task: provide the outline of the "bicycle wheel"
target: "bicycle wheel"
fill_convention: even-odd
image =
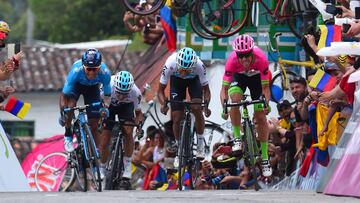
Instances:
[[[198,21],[198,17],[197,16],[195,4],[193,4],[191,8],[192,13],[191,11],[189,14],[189,18],[190,24],[194,32],[199,36],[205,39],[212,40],[217,39],[218,37],[210,35],[210,34],[204,31]]]
[[[84,129],[86,134],[86,139],[88,154],[88,161],[90,168],[90,172],[92,177],[92,181],[94,185],[94,188],[99,192],[103,191],[101,186],[102,182],[100,175],[99,164],[99,158],[97,155],[97,151],[94,140],[89,127],[88,125],[84,125]]]
[[[288,0],[284,0],[281,10],[281,16],[282,16],[287,20],[285,20],[290,30],[297,38],[301,39],[303,36],[304,32],[308,26],[313,24],[319,13],[317,10],[308,10],[303,12],[301,11],[296,11],[292,3],[292,1]]]
[[[123,0],[123,2],[126,8],[130,11],[136,14],[141,15],[148,15],[153,13],[163,6],[165,2],[165,0],[160,0],[146,1],[146,3],[143,3],[140,5],[141,0]]]
[[[230,140],[228,136],[229,135],[226,135],[226,131],[219,125],[215,123],[206,123],[205,126],[204,130],[204,134],[205,144],[206,142],[205,148],[206,156],[211,155],[213,150],[212,149],[212,148],[215,143],[222,142],[226,142]],[[227,136],[228,137],[223,137],[226,136]]]
[[[85,192],[88,190],[87,179],[86,164],[85,155],[83,149],[83,147],[82,146],[77,148],[75,153],[71,154],[72,158],[72,163],[71,161],[72,166],[71,167],[75,169],[76,181],[77,184],[74,184],[74,188],[78,187],[77,188],[77,190],[81,190],[81,191]]]
[[[179,157],[178,176],[178,189],[180,190],[184,190],[185,186],[184,181],[185,174],[186,172],[187,160],[188,156],[187,158],[188,147],[187,146],[188,142],[187,138],[188,139],[190,135],[190,127],[186,125],[186,124],[185,120],[181,122],[180,141],[178,159]]]
[[[50,154],[49,154],[42,159],[36,169],[34,179],[36,187],[39,191],[67,191],[74,181],[75,176],[75,172],[73,168],[68,167],[68,154],[61,152],[55,152]]]
[[[244,121],[245,123],[245,130],[244,128],[246,143],[246,148],[245,146],[246,154],[246,159],[248,159],[249,164],[249,168],[251,175],[252,173],[253,178],[255,181],[255,190],[257,191],[259,190],[259,186],[257,180],[257,172],[256,168],[257,162],[257,158],[259,155],[259,150],[255,136],[253,132],[254,132],[251,126],[250,121]]]
[[[281,71],[275,74],[271,82],[271,100],[277,103],[281,103],[283,100],[287,100],[291,103],[289,104],[295,104],[296,101],[292,95],[290,88],[290,81],[299,76],[295,73],[287,70],[286,72],[288,79],[289,80],[285,80],[284,76]]]
[[[123,166],[122,146],[122,140],[121,142],[122,137],[119,133],[119,137],[117,138],[115,143],[113,147],[112,146],[111,155],[112,155],[110,161],[109,159],[109,164],[110,174],[109,178],[106,182],[106,187],[104,187],[108,190],[113,190],[118,189],[120,181],[122,176]]]
[[[199,23],[204,30],[211,35],[218,37],[228,37],[238,33],[246,24],[250,9],[248,1],[243,1],[239,3],[229,0],[218,0],[214,1],[210,0],[197,0],[195,4],[196,9],[196,13],[198,18]],[[238,7],[240,9],[234,9]]]

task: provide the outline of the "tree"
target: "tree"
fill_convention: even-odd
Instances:
[[[49,0],[28,0],[35,16],[35,31],[34,36],[38,39],[45,40],[53,42],[64,43],[84,41],[99,40],[108,38],[114,35],[128,34],[122,21],[124,11],[124,7],[119,0]]]

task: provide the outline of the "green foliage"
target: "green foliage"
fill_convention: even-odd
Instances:
[[[138,33],[134,33],[134,38],[133,36],[132,42],[129,46],[128,50],[133,52],[138,51],[143,51],[149,48],[151,46],[143,42],[143,38],[141,34],[142,33],[136,32]]]
[[[25,38],[26,20],[26,10],[27,0],[0,0],[0,20],[4,20],[5,21],[9,24],[11,30],[8,41],[7,42],[21,41]]]
[[[124,7],[119,0],[37,0],[29,0],[29,3],[34,13],[36,23],[35,24],[34,34],[35,38],[48,41],[62,43],[85,41],[101,40],[115,35],[124,34],[128,34],[122,20],[124,11]]]

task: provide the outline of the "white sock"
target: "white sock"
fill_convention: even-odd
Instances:
[[[203,143],[204,142],[204,138],[203,134],[197,134],[197,140],[199,144],[200,142]]]
[[[132,161],[132,157],[130,157],[124,156],[124,161],[123,159],[124,163],[124,164],[128,163]]]
[[[106,163],[100,163],[100,168],[106,168]]]

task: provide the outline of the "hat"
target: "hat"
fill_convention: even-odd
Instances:
[[[336,63],[332,62],[325,62],[324,64],[324,68],[325,72],[333,71],[336,70],[340,70]]]

